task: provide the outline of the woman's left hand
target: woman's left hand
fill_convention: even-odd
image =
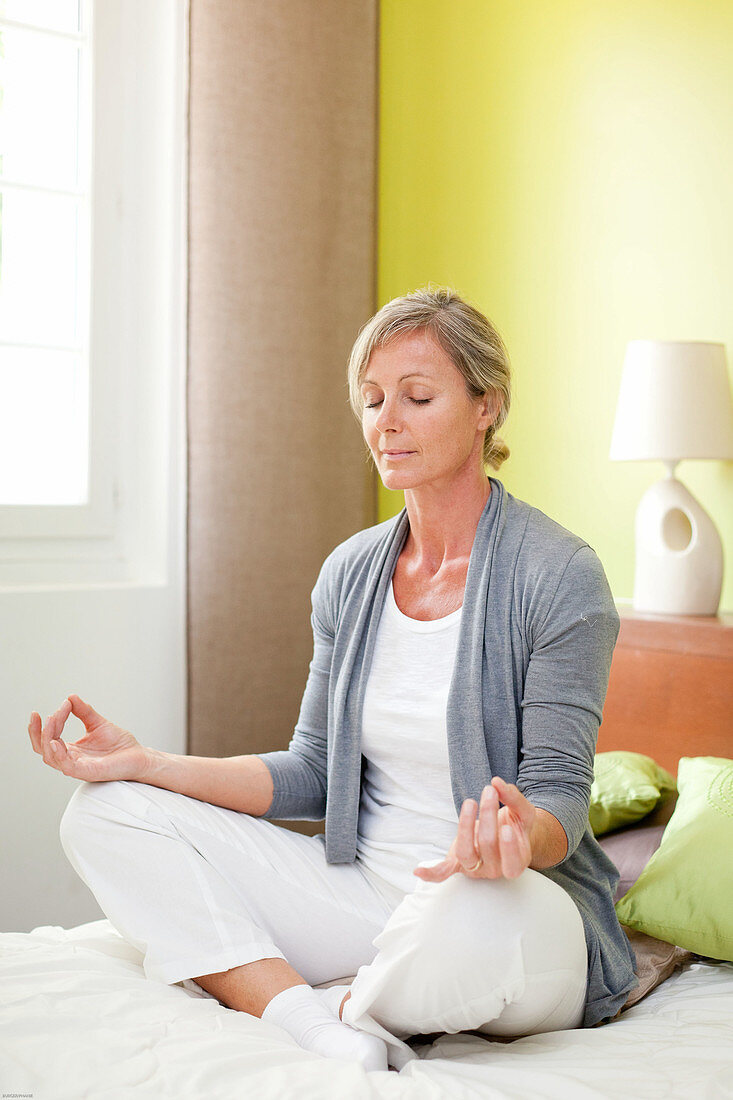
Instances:
[[[530,865],[532,858],[531,835],[538,811],[521,793],[515,785],[507,783],[499,777],[493,777],[491,785],[484,788],[479,807],[473,799],[467,799],[461,807],[457,835],[446,857],[441,863],[429,868],[417,867],[413,873],[425,881],[440,882],[459,872],[470,878],[479,879],[516,878]]]

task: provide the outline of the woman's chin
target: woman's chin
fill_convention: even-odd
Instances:
[[[398,473],[394,471],[379,471],[382,483],[385,488],[392,491],[403,491],[414,487],[414,483],[415,479]]]

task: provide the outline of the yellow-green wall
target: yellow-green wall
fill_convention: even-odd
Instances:
[[[378,304],[430,281],[452,284],[487,313],[505,338],[514,368],[514,401],[503,434],[513,453],[497,474],[511,493],[535,505],[587,540],[598,551],[617,599],[633,595],[634,511],[645,488],[664,474],[661,463],[610,463],[608,451],[625,346],[633,338],[720,341],[733,351],[733,4],[728,0],[420,0],[381,0]],[[722,536],[727,564],[721,607],[733,609],[733,462],[687,461],[676,472],[711,514]],[[403,500],[380,488],[380,519],[395,513]]]

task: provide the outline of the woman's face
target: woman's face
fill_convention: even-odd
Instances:
[[[483,474],[482,457],[483,435],[492,421],[493,409],[489,397],[474,399],[469,396],[463,377],[444,350],[427,334],[423,332],[403,337],[372,353],[361,386],[364,408],[362,416],[363,432],[384,485],[391,489],[413,489],[430,484],[447,490],[455,478],[474,470]]]

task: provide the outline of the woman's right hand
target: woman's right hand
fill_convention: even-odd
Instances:
[[[32,712],[28,729],[33,749],[50,766],[70,777],[91,782],[118,780],[133,780],[142,781],[149,762],[150,752],[138,743],[133,735],[105,719],[77,695],[71,694],[57,711],[48,718],[44,726],[38,712]],[[72,713],[82,721],[87,732],[76,742],[64,742],[61,737],[66,721]]]

